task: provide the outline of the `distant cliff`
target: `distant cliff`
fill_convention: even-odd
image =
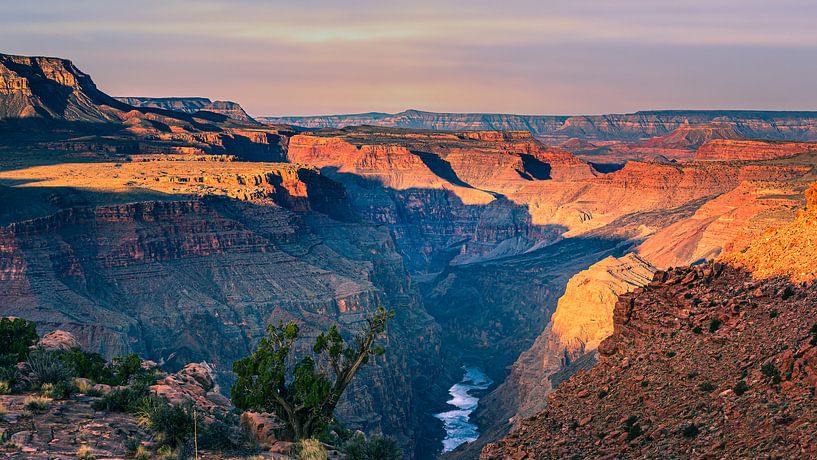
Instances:
[[[538,137],[562,139],[577,138],[601,140],[636,140],[642,138],[668,135],[682,126],[708,124],[717,122],[721,130],[728,130],[739,137],[799,140],[817,140],[817,112],[729,111],[646,111],[624,114],[573,116],[518,115],[510,114],[440,113],[408,110],[397,114],[376,113],[295,117],[259,117],[259,121],[266,123],[287,124],[309,128],[338,128],[349,126],[368,125],[417,129],[448,130],[526,130]]]
[[[158,108],[192,114],[203,111],[218,113],[239,121],[254,122],[255,120],[247,114],[244,110],[238,103],[230,101],[211,101],[210,99],[201,97],[172,97],[164,98],[142,97],[117,97],[116,99],[122,102],[135,107],[149,107]]]

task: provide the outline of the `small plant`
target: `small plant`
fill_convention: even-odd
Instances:
[[[193,434],[194,420],[192,408],[180,405],[171,405],[162,398],[155,396],[149,396],[142,400],[135,412],[138,418],[138,423],[156,436],[157,441],[161,444],[176,447],[182,446]]]
[[[128,436],[123,442],[123,446],[127,452],[131,453],[136,452],[141,445],[141,441],[138,437],[132,436]]]
[[[739,380],[733,389],[734,393],[738,396],[740,396],[747,392],[749,389],[749,387],[744,380]]]
[[[781,376],[780,372],[776,367],[773,362],[770,361],[763,365],[761,368],[762,373],[774,384],[779,384],[781,381]]]
[[[648,381],[644,380],[643,379],[640,383],[640,385],[642,388],[646,388],[648,385]]]
[[[0,403],[0,416],[2,416],[6,414],[8,410],[6,405],[1,402]]]
[[[60,356],[61,360],[69,366],[77,377],[88,379],[98,383],[102,383],[110,385],[123,385],[127,383],[121,381],[115,377],[113,366],[108,363],[102,356],[96,353],[91,353],[78,349],[74,349],[61,352]]]
[[[793,296],[794,292],[791,286],[787,286],[782,293],[781,298],[782,300],[786,300],[791,297]]]
[[[92,449],[86,445],[82,445],[78,450],[75,455],[77,459],[82,460],[95,460],[96,458],[95,454],[94,454]]]
[[[106,394],[100,400],[92,402],[92,407],[96,410],[112,412],[133,412],[137,410],[139,404],[145,397],[149,396],[149,391],[147,386],[141,385],[133,385],[133,386],[115,389]]]
[[[691,438],[696,437],[699,433],[699,427],[695,424],[693,423],[688,425],[682,429],[682,435],[686,438]]]
[[[676,354],[676,353],[677,352],[669,350],[671,351],[667,351],[666,354],[667,357],[671,358],[677,355]]]
[[[715,318],[711,320],[709,327],[709,332],[712,333],[716,332],[720,327],[722,323],[719,319]]]
[[[136,460],[149,460],[153,458],[153,454],[150,450],[140,444],[136,449],[133,454],[133,458]]]
[[[36,387],[46,383],[55,384],[73,378],[73,371],[59,358],[59,354],[55,352],[43,350],[36,350],[30,354],[25,364],[25,371],[32,384]]]
[[[61,381],[55,384],[47,383],[42,385],[42,394],[47,397],[57,400],[63,400],[70,399],[71,396],[77,392],[77,388],[72,382],[66,381]]]
[[[328,452],[318,439],[302,439],[297,443],[296,448],[298,459],[303,460],[328,460]]]
[[[600,399],[602,399],[608,395],[608,391],[607,391],[603,389],[597,393],[597,397]]]
[[[715,390],[715,385],[710,382],[702,382],[702,383],[698,385],[698,387],[701,391],[709,393]]]
[[[700,374],[696,371],[691,371],[687,373],[687,378],[691,380],[692,379],[694,379]]]
[[[52,400],[49,398],[42,396],[27,396],[24,400],[24,407],[34,413],[41,412],[47,409]]]
[[[817,346],[817,324],[816,324],[811,327],[810,332],[811,336],[812,336],[809,343],[813,346]]]
[[[75,378],[73,383],[76,388],[77,392],[81,394],[89,394],[93,390],[93,386],[90,381],[85,378]]]
[[[770,310],[769,317],[773,319],[778,317],[779,313],[776,309],[771,311]]]
[[[370,436],[367,440],[362,433],[358,432],[349,440],[341,446],[340,450],[345,454],[348,460],[399,460],[403,457],[402,452],[394,439],[376,435]],[[575,426],[578,427],[578,422]]]
[[[695,326],[692,330],[693,333],[697,334],[701,334],[702,332],[702,328],[699,326]]]
[[[2,380],[0,382],[0,395],[4,395],[12,393],[11,392],[11,385],[8,381]]]
[[[197,439],[199,449],[210,449],[220,451],[230,451],[237,447],[230,436],[230,427],[225,423],[219,420],[214,420],[202,428],[200,426]]]
[[[642,434],[642,429],[640,425],[637,421],[639,417],[633,416],[628,417],[622,429],[627,433],[627,440],[630,441],[636,438]]]

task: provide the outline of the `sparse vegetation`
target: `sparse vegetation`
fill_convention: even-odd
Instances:
[[[781,381],[781,376],[780,372],[776,367],[773,362],[769,361],[761,367],[762,374],[767,377],[773,384],[779,384]]]
[[[715,318],[713,318],[710,323],[709,326],[709,332],[712,333],[716,332],[720,327],[722,323],[719,319]]]
[[[113,412],[133,412],[137,409],[140,402],[150,394],[146,385],[138,384],[127,387],[115,389],[106,394],[100,400],[93,402],[92,407],[96,410],[103,410]]]
[[[3,380],[0,380],[0,395],[10,394],[11,392],[11,384],[7,381]]]
[[[770,311],[769,316],[769,317],[773,319],[778,317],[779,312],[775,309],[774,309]]]
[[[377,435],[372,435],[367,439],[362,432],[356,432],[348,439],[337,447],[345,455],[348,460],[399,460],[403,458],[402,452],[394,439]]]
[[[811,338],[809,342],[811,346],[817,346],[817,324],[816,324],[811,327],[811,328],[809,332],[811,336]]]
[[[311,438],[309,439],[301,439],[296,446],[297,455],[299,460],[328,460],[328,452],[321,442],[316,439]]]
[[[30,395],[32,396],[27,396],[24,400],[24,407],[28,410],[35,413],[37,412],[41,412],[47,409],[52,400],[50,398],[42,396]]]
[[[602,399],[608,395],[608,391],[607,391],[603,389],[597,393],[597,397],[600,399]]]
[[[148,460],[153,458],[153,454],[150,450],[140,444],[136,449],[133,454],[133,458],[136,460]]]
[[[261,340],[255,352],[250,356],[235,362],[232,367],[238,378],[232,388],[231,394],[234,405],[241,409],[275,413],[284,423],[295,440],[309,439],[321,433],[332,419],[334,410],[343,393],[358,371],[373,356],[381,355],[386,351],[375,342],[384,332],[388,321],[395,313],[379,307],[372,317],[367,319],[367,326],[355,335],[351,344],[347,344],[336,325],[330,326],[326,333],[318,335],[312,348],[312,355],[296,359],[291,353],[300,335],[300,329],[295,322],[268,326],[267,336]]]
[[[701,334],[702,332],[702,328],[699,326],[695,326],[692,330],[693,333],[697,334]]]
[[[699,427],[695,424],[693,423],[686,426],[681,430],[682,434],[685,438],[691,438],[696,437],[699,433],[700,432]]]
[[[82,460],[95,460],[96,457],[92,449],[86,445],[82,445],[78,450],[75,455],[77,459]]]
[[[70,399],[71,396],[77,392],[77,388],[72,382],[65,380],[53,384],[49,383],[43,384],[41,391],[43,395],[55,400],[63,400]]]
[[[639,417],[632,415],[626,420],[624,424],[623,429],[627,434],[627,441],[633,440],[642,434],[642,429],[639,423],[637,421]]]
[[[749,390],[749,386],[747,384],[744,380],[741,380],[737,382],[737,383],[733,388],[733,392],[738,396],[742,395]]]
[[[39,387],[45,384],[54,384],[68,380],[73,378],[73,370],[59,358],[59,353],[45,350],[35,350],[29,355],[24,368],[27,378],[33,386]]]
[[[715,390],[715,385],[710,382],[706,381],[708,382],[703,382],[698,385],[699,390],[706,392],[711,392]]]
[[[793,296],[794,292],[793,288],[791,286],[787,286],[783,291],[781,295],[781,300],[786,300]]]
[[[142,399],[134,412],[138,419],[138,424],[153,434],[159,444],[174,447],[181,447],[193,435],[194,420],[192,407],[171,404],[160,397],[151,395]]]

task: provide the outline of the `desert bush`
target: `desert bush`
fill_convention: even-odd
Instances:
[[[1,402],[0,403],[0,416],[2,416],[6,414],[8,410],[6,405]]]
[[[299,460],[328,460],[328,452],[321,442],[316,439],[310,439],[301,439],[296,445],[296,449]]]
[[[121,383],[114,381],[114,374],[113,370],[106,360],[100,355],[96,353],[91,353],[78,349],[72,349],[60,353],[61,360],[67,364],[72,370],[75,376],[88,379],[98,383],[102,383],[110,385],[117,385]]]
[[[781,376],[780,372],[776,367],[773,362],[770,361],[763,365],[761,368],[762,373],[774,384],[777,384],[781,382]]]
[[[697,425],[693,423],[686,426],[681,430],[682,435],[687,438],[692,438],[698,435],[699,433],[699,429]]]
[[[793,296],[794,292],[793,288],[791,286],[787,286],[784,290],[781,295],[781,299],[783,300],[787,300],[789,298]]]
[[[734,393],[739,396],[743,395],[745,392],[749,390],[749,386],[747,384],[744,380],[741,380],[737,382],[737,383],[733,388]]]
[[[715,390],[715,385],[710,382],[704,382],[700,384],[699,383],[698,387],[701,391],[708,392]]]
[[[378,435],[372,435],[368,439],[361,433],[356,433],[355,436],[340,447],[341,452],[345,453],[348,460],[399,460],[403,458],[402,452],[394,439],[385,437]]]
[[[228,451],[233,450],[238,446],[232,441],[230,426],[223,422],[218,420],[214,420],[205,426],[199,427],[197,439],[199,449],[210,449],[220,451]]]
[[[52,400],[49,398],[42,396],[30,395],[32,396],[27,396],[24,400],[24,407],[29,410],[33,412],[41,412],[47,409]]]
[[[92,407],[96,410],[100,410],[112,412],[135,412],[143,399],[149,396],[149,391],[147,386],[143,385],[133,385],[128,387],[113,389],[99,400],[92,403]]]
[[[35,323],[19,318],[0,318],[0,367],[7,367],[12,366],[19,362],[25,361],[28,356],[30,351],[30,347],[37,343],[39,337],[36,331]]]
[[[155,435],[157,441],[162,445],[177,447],[183,446],[193,433],[194,418],[192,408],[188,406],[170,404],[160,397],[152,395],[142,399],[134,412],[138,418],[138,423],[147,430]]]
[[[0,395],[4,395],[12,393],[11,392],[12,386],[9,382],[4,380],[0,380]]]
[[[27,358],[24,369],[28,379],[35,388],[47,383],[54,384],[73,378],[73,373],[70,367],[63,362],[59,357],[59,353],[45,350],[34,350]]]
[[[75,455],[76,458],[80,460],[95,460],[96,457],[91,448],[83,444],[78,450]]]
[[[75,386],[78,393],[87,395],[93,391],[93,386],[90,381],[86,378],[75,378],[73,381],[74,386]]]
[[[135,450],[132,457],[136,460],[148,460],[153,458],[153,453],[148,449],[145,446],[139,445]]]
[[[640,425],[637,421],[638,420],[637,416],[632,416],[628,417],[624,424],[623,429],[627,434],[627,440],[632,440],[636,438],[642,434],[642,429]]]
[[[55,400],[63,400],[70,399],[71,396],[77,392],[77,388],[71,381],[64,380],[54,384],[50,383],[43,384],[42,389],[42,394],[45,396]]]
[[[713,333],[717,331],[720,327],[722,323],[719,319],[715,318],[711,320],[709,327],[709,332]]]

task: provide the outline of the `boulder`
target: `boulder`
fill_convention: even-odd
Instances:
[[[61,330],[55,330],[43,336],[38,343],[39,346],[48,350],[68,350],[77,348],[81,348],[79,342],[71,333]]]

